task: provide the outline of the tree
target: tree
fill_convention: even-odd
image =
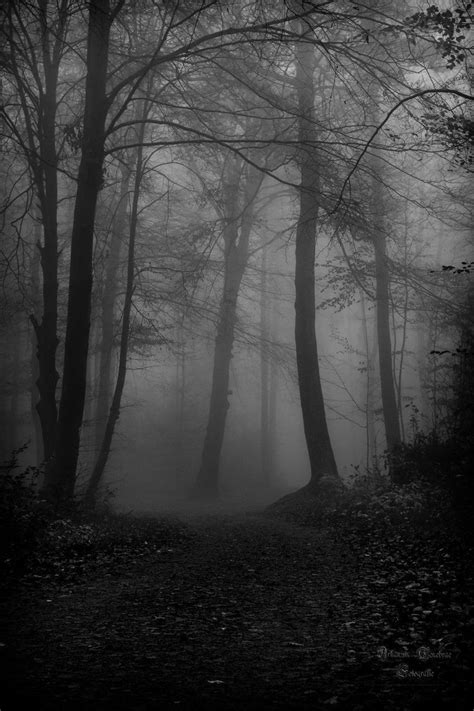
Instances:
[[[228,169],[223,186],[213,185],[225,220],[225,298],[221,301],[214,367],[215,379],[200,477],[203,490],[215,491],[228,402],[229,365],[238,324],[236,319],[246,232],[259,229],[252,197],[245,186],[267,174],[295,192],[298,197],[295,285],[296,293],[295,332],[300,395],[312,472],[310,488],[315,489],[324,473],[336,479],[337,472],[327,426],[316,343],[314,258],[316,239],[330,240],[332,231],[346,245],[352,229],[373,238],[375,253],[367,262],[371,278],[377,279],[381,356],[393,351],[387,314],[389,283],[394,277],[394,235],[380,215],[381,202],[389,206],[389,189],[402,190],[388,170],[362,160],[366,154],[381,154],[380,161],[405,170],[400,154],[417,149],[418,136],[411,142],[389,135],[387,124],[396,111],[427,110],[429,92],[436,108],[446,87],[414,91],[410,77],[417,74],[400,61],[417,62],[434,29],[441,27],[443,43],[456,53],[460,38],[451,31],[453,15],[430,10],[406,23],[383,2],[369,2],[362,6],[303,3],[215,3],[94,1],[89,4],[86,63],[83,58],[84,26],[76,2],[43,0],[25,4],[7,2],[2,6],[3,34],[9,45],[0,55],[5,79],[2,88],[2,140],[23,172],[20,180],[13,169],[8,174],[9,190],[31,220],[39,203],[43,232],[41,244],[43,309],[33,317],[38,342],[40,403],[47,467],[45,491],[51,500],[73,498],[84,408],[91,311],[100,265],[94,264],[94,254],[102,251],[101,201],[105,207],[116,165],[112,156],[133,156],[147,150],[158,175],[158,153],[171,165],[166,180],[179,183],[183,173],[191,174],[194,151],[221,156]],[[118,232],[114,229],[112,257],[107,267],[102,324],[98,426],[101,441],[110,397],[109,379]],[[159,309],[149,305],[163,286],[155,275],[168,264],[158,249],[154,266],[142,263],[135,271],[134,309],[145,304],[155,316]],[[62,353],[62,294],[58,289],[58,268],[70,259],[69,297],[59,420],[56,425],[56,360]],[[201,239],[189,212],[178,216],[184,239],[201,251],[199,271],[208,259],[215,232]],[[67,229],[73,240],[58,240],[58,226],[69,222],[64,205],[72,182],[77,182],[75,209]],[[144,320],[131,318],[131,341],[156,345]],[[368,139],[367,118],[378,98],[389,111]],[[118,388],[111,419],[117,420],[125,376],[126,346],[120,355]],[[262,432],[267,431],[268,369],[262,359]],[[166,306],[170,320],[184,302],[176,284]],[[31,241],[22,224],[16,255],[25,245],[29,258]],[[145,117],[132,109],[145,98],[151,108]],[[260,158],[278,147],[278,159],[270,165]],[[162,220],[159,207],[140,233]],[[402,400],[401,373],[406,364],[398,360],[399,407]],[[265,281],[262,285],[262,329],[265,337]],[[262,131],[250,132],[244,122],[262,122]],[[382,377],[384,392],[393,391],[393,380]],[[416,56],[405,52],[423,37]],[[180,210],[170,201],[162,213]],[[388,188],[370,182],[381,176]],[[208,196],[195,197],[200,210]],[[470,125],[465,119],[456,127],[465,131]],[[151,178],[148,183],[155,191],[160,180]],[[169,271],[175,275],[182,269],[176,262]],[[21,282],[26,283],[27,268],[21,267]],[[123,303],[131,303],[128,285]],[[124,170],[122,194],[128,189]],[[394,329],[400,315],[392,312]],[[288,198],[287,222],[292,209]],[[391,442],[398,438],[391,427]]]
[[[260,309],[261,346],[260,350],[260,448],[262,479],[265,485],[269,485],[273,474],[274,460],[274,449],[275,445],[274,436],[276,401],[275,396],[275,365],[273,359],[271,359],[268,346],[271,334],[271,319],[273,304],[269,309],[268,288],[268,245],[263,243],[261,253]]]
[[[115,309],[114,310],[118,289],[118,272],[120,255],[122,244],[125,240],[127,221],[127,209],[131,171],[124,155],[120,167],[120,187],[118,200],[112,222],[110,240],[106,261],[103,288],[101,296],[100,331],[99,356],[98,379],[99,377],[95,420],[95,449],[98,453],[101,448],[110,405],[110,396],[115,323],[114,319]]]
[[[148,43],[145,52],[130,60],[130,71],[124,78],[115,66],[109,74],[117,80],[107,93],[106,83],[111,29],[124,6],[123,1],[118,0],[113,8],[106,0],[98,0],[89,6],[88,47],[86,65],[85,102],[81,140],[81,157],[72,231],[68,303],[64,366],[54,458],[50,460],[46,473],[44,491],[50,499],[70,501],[73,495],[84,405],[90,320],[92,277],[92,254],[95,208],[101,184],[106,136],[121,130],[136,121],[121,121],[128,105],[133,99],[145,76],[160,67],[164,73],[165,65],[176,66],[184,58],[200,57],[227,44],[243,44],[255,38],[269,43],[282,38],[287,20],[286,12],[248,24],[248,12],[241,12],[236,26],[228,26],[213,4],[195,9],[183,8],[182,12],[172,5],[161,8],[153,4],[143,11],[152,21],[157,19],[161,26],[153,47]],[[160,126],[188,131],[186,126],[176,126],[167,118],[156,122]],[[159,140],[160,145],[172,145],[174,138],[170,140]],[[242,142],[231,138],[230,144],[239,146]],[[204,141],[210,140],[201,133],[199,138]],[[110,119],[106,129],[106,118],[110,110]],[[129,44],[125,42],[125,54]]]
[[[38,365],[37,385],[40,399],[37,406],[42,432],[44,457],[47,461],[53,453],[56,431],[57,410],[56,391],[58,376],[56,365],[58,309],[58,168],[59,154],[56,130],[59,103],[58,96],[59,74],[65,51],[71,10],[71,0],[60,0],[53,9],[49,0],[39,0],[36,6],[9,1],[3,4],[0,17],[5,45],[1,58],[10,90],[16,93],[17,100],[7,97],[2,109],[3,120],[11,135],[13,141],[23,154],[31,176],[34,199],[38,201],[43,231],[43,242],[36,244],[41,256],[43,309],[40,322],[34,313],[30,317],[36,333]]]
[[[218,493],[219,462],[224,436],[227,411],[229,407],[229,372],[233,346],[238,294],[249,255],[249,243],[253,220],[254,204],[263,179],[263,174],[255,167],[244,167],[241,160],[231,156],[225,161],[222,179],[224,272],[224,281],[217,326],[209,414],[200,467],[194,490],[195,495],[212,498],[216,497]]]
[[[316,63],[313,47],[306,39],[305,25],[301,24],[301,39],[296,44],[296,86],[298,102],[299,160],[301,179],[299,189],[299,212],[296,235],[295,292],[295,338],[299,388],[305,434],[311,466],[310,489],[316,488],[323,476],[337,477],[338,473],[327,426],[320,375],[315,326],[315,276],[314,271],[316,231],[318,226],[320,181],[319,157],[316,149],[317,139],[315,128],[315,96],[313,75]]]
[[[394,380],[392,352],[390,316],[389,273],[387,261],[386,238],[383,210],[383,200],[381,182],[380,162],[376,161],[378,170],[374,176],[372,188],[372,200],[373,224],[372,235],[375,259],[375,277],[376,289],[375,296],[379,367],[383,414],[387,446],[389,452],[395,449],[401,442],[400,426]]]
[[[87,506],[92,507],[96,500],[98,488],[101,481],[110,451],[116,423],[119,418],[123,391],[126,377],[130,332],[130,322],[133,296],[135,288],[135,249],[137,233],[140,190],[144,168],[143,147],[147,114],[150,107],[145,98],[141,114],[141,122],[138,127],[137,134],[137,150],[132,202],[130,218],[130,227],[128,241],[127,268],[127,274],[122,319],[122,324],[119,353],[119,359],[117,377],[109,413],[103,437],[96,461],[88,484],[85,496],[85,502]]]
[[[71,501],[74,491],[80,436],[85,397],[88,347],[90,323],[92,279],[92,260],[95,212],[97,200],[102,181],[107,105],[106,84],[110,30],[115,15],[121,3],[112,11],[108,0],[95,0],[89,7],[86,86],[81,154],[71,240],[68,303],[63,376],[54,455],[48,462],[44,483],[44,496],[56,502]]]

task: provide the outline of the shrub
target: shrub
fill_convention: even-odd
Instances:
[[[474,478],[472,474],[472,443],[469,438],[451,437],[443,440],[434,433],[426,434],[419,432],[412,442],[400,445],[389,457],[389,464],[393,480],[396,484],[404,486],[416,484],[429,490],[435,489],[443,492],[444,506],[451,507],[461,525],[468,523],[474,512]]]
[[[2,564],[8,570],[21,566],[33,551],[38,532],[47,522],[46,511],[39,505],[38,490],[38,480],[40,473],[38,468],[29,467],[21,471],[18,464],[18,455],[24,448],[13,452],[11,460],[0,466],[0,553]]]
[[[449,517],[449,509],[443,490],[439,487],[420,482],[401,485],[389,481],[383,482],[375,489],[372,484],[366,488],[363,483],[356,484],[335,511],[329,511],[325,518],[331,525],[343,530],[357,531],[361,533],[386,533],[392,530],[410,530],[416,527],[423,527]]]

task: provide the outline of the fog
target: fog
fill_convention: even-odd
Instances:
[[[41,79],[27,66],[27,82],[15,62],[23,50],[12,43],[3,67],[2,268],[1,383],[2,460],[39,469],[38,486],[47,492],[64,487],[68,494],[127,511],[154,511],[189,507],[197,500],[244,507],[263,505],[324,475],[339,476],[348,486],[357,476],[387,476],[386,451],[426,433],[449,434],[456,374],[449,361],[473,316],[466,305],[471,247],[468,140],[462,132],[469,113],[468,77],[463,56],[447,64],[427,33],[413,52],[388,22],[383,46],[351,34],[354,21],[362,32],[372,33],[379,6],[354,18],[342,14],[334,25],[299,25],[297,13],[286,18],[289,35],[262,35],[239,2],[227,17],[215,8],[202,13],[191,31],[192,18],[146,2],[142,14],[137,10],[111,26],[108,66],[102,89],[109,110],[101,129],[87,113],[86,91],[94,91],[92,62],[66,48],[72,39],[84,50],[86,24],[76,15],[62,38],[63,52],[57,68],[55,116],[34,112],[48,68],[39,61]],[[328,32],[336,43],[327,56],[319,39],[308,49],[305,32]],[[104,156],[95,178],[81,182],[90,153]],[[241,45],[229,49],[222,38],[241,22]],[[356,62],[337,42],[348,36],[360,55]],[[201,60],[187,47],[194,30],[203,47]],[[12,33],[29,32],[20,15],[10,18]],[[152,27],[167,27],[158,50]],[[39,29],[31,16],[32,47],[37,47]]]

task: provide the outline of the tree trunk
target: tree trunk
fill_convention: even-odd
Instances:
[[[18,323],[10,337],[11,361],[11,380],[10,403],[8,422],[8,440],[11,444],[11,450],[16,449],[20,446],[19,437],[19,422],[20,410],[19,406],[20,392],[20,387],[19,383],[21,375],[21,366],[20,359],[22,351],[22,330],[21,323]]]
[[[315,324],[315,277],[314,270],[316,234],[319,205],[318,201],[319,185],[318,157],[315,150],[316,140],[314,118],[314,92],[313,73],[315,65],[314,49],[310,43],[298,42],[296,50],[296,83],[298,95],[298,105],[299,139],[301,146],[300,168],[301,178],[299,193],[300,207],[296,235],[295,298],[295,335],[298,379],[305,435],[310,461],[311,473],[310,488],[316,487],[323,475],[337,477],[338,473],[327,426],[319,369]]]
[[[373,182],[373,199],[374,221],[373,235],[375,259],[376,287],[376,314],[380,377],[383,414],[387,446],[389,452],[399,445],[401,440],[399,419],[394,381],[390,324],[389,285],[389,275],[387,263],[386,242],[383,220],[383,202],[382,189],[377,175]]]
[[[57,220],[56,216],[57,202],[57,185],[48,187],[48,182],[56,183],[56,166],[52,171],[50,165],[44,170],[48,174],[54,173],[46,183],[46,193],[40,201],[44,234],[44,246],[37,245],[40,251],[43,280],[43,314],[41,323],[37,322],[34,316],[30,316],[36,332],[38,367],[38,377],[36,382],[40,398],[37,405],[37,409],[40,420],[42,434],[44,457],[47,462],[53,453],[56,434],[57,416],[56,390],[58,379],[58,373],[56,367],[56,353],[58,344],[57,329],[58,267],[57,244]]]
[[[269,405],[269,415],[268,438],[269,443],[268,450],[268,467],[275,481],[275,466],[278,461],[277,442],[277,414],[278,392],[278,378],[277,365],[273,357],[270,363]],[[276,300],[273,296],[271,312],[271,329],[270,331],[273,342],[276,340]]]
[[[86,90],[81,161],[79,171],[71,243],[68,304],[63,378],[54,456],[47,467],[44,486],[44,495],[56,503],[67,503],[73,498],[86,387],[86,378],[90,323],[92,282],[92,260],[95,212],[98,194],[101,186],[105,136],[106,98],[106,83],[109,37],[111,20],[108,0],[95,0],[89,7]]]
[[[249,239],[253,220],[253,203],[262,181],[262,176],[256,168],[250,170],[245,191],[243,212],[240,222],[240,238],[238,229],[239,195],[239,165],[235,165],[225,188],[226,224],[224,235],[225,252],[224,257],[224,284],[216,335],[210,405],[209,415],[200,468],[194,488],[194,496],[214,499],[218,494],[219,463],[223,443],[227,413],[229,406],[229,375],[233,344],[237,302],[240,285],[247,264]]]
[[[234,265],[229,265],[226,276],[223,298],[221,304],[215,344],[211,397],[209,415],[200,468],[195,488],[196,494],[212,498],[218,495],[218,486],[219,464],[224,436],[227,411],[230,405],[228,398],[229,392],[229,374],[233,343],[237,297],[240,280],[238,273]]]
[[[272,475],[271,468],[271,450],[272,444],[270,438],[270,379],[269,356],[267,350],[269,338],[267,289],[268,285],[267,270],[267,254],[266,249],[264,246],[262,250],[261,271],[260,296],[260,321],[261,333],[260,356],[261,401],[260,412],[260,436],[261,458],[261,473],[262,481],[265,485],[269,484]]]
[[[43,227],[43,246],[39,245],[43,282],[43,313],[41,323],[37,322],[35,316],[30,317],[36,332],[38,367],[38,377],[36,382],[39,394],[37,409],[40,420],[42,435],[44,460],[48,461],[53,454],[56,437],[57,415],[56,389],[59,376],[56,367],[56,354],[59,341],[57,334],[58,306],[58,242],[57,221],[58,187],[56,138],[57,87],[60,60],[67,26],[67,3],[62,2],[58,10],[58,23],[54,31],[50,31],[48,24],[48,0],[42,0],[38,3],[42,37],[41,51],[44,74],[44,92],[40,97],[40,109],[38,138],[40,159],[38,163],[31,157],[35,176]]]
[[[102,303],[101,322],[101,337],[99,359],[99,370],[95,433],[95,449],[97,454],[100,450],[105,430],[110,403],[111,381],[111,369],[114,335],[114,309],[117,293],[117,275],[122,241],[124,236],[127,213],[127,202],[131,172],[127,165],[121,165],[121,172],[120,196],[113,222],[110,243],[110,249],[108,254]]]
[[[409,287],[407,275],[405,272],[404,283],[403,312],[402,313],[403,318],[402,327],[402,337],[400,347],[400,354],[398,367],[397,390],[397,402],[399,414],[400,429],[402,441],[405,441],[404,405],[403,404],[403,391],[402,387],[403,381],[404,363],[406,352],[406,347],[408,335],[408,328],[409,324],[408,320],[409,308]],[[409,231],[408,210],[408,206],[405,204],[404,239],[404,269],[408,271],[408,237]]]
[[[176,464],[176,482],[182,488],[184,482],[185,470],[185,422],[186,400],[186,347],[183,328],[185,315],[184,310],[181,315],[180,322],[177,328],[177,336],[176,341],[177,345],[176,360],[176,444],[175,452]]]
[[[377,447],[375,425],[374,381],[374,366],[377,350],[377,339],[373,329],[371,329],[373,343],[371,349],[369,337],[369,326],[364,292],[361,288],[360,294],[362,330],[366,360],[366,404],[365,408],[366,420],[366,466],[368,471],[372,471],[377,455]]]
[[[109,456],[116,424],[120,415],[121,401],[126,378],[131,312],[134,289],[135,249],[138,220],[138,206],[140,194],[140,188],[143,175],[143,145],[145,129],[145,121],[148,109],[145,103],[137,138],[138,145],[132,207],[131,213],[127,261],[127,279],[123,311],[121,336],[117,377],[113,396],[102,442],[95,466],[89,481],[85,497],[85,506],[92,507],[96,502],[98,489],[104,474],[106,464]]]
[[[36,328],[30,330],[31,360],[30,408],[31,412],[32,428],[34,433],[35,451],[34,461],[38,467],[45,460],[43,432],[37,406],[37,383],[39,376],[39,363],[37,355],[38,347]],[[31,274],[31,301],[34,305],[40,301],[40,255],[38,250],[35,245],[31,262],[30,272]],[[35,244],[39,243],[41,228],[38,219],[34,226]]]

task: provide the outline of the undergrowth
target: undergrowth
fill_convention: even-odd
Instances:
[[[2,584],[7,585],[29,580],[61,583],[77,579],[92,572],[117,571],[127,563],[164,550],[188,538],[190,534],[185,525],[176,519],[148,517],[114,513],[110,507],[103,508],[101,514],[90,513],[77,506],[62,514],[49,506],[40,497],[38,483],[41,472],[34,468],[20,469],[15,452],[11,460],[0,468],[0,564],[2,571]]]

